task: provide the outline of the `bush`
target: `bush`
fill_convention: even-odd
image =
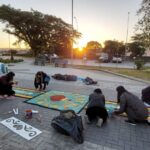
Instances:
[[[14,63],[23,62],[23,59],[16,59],[12,61],[9,59],[0,59],[0,62],[5,63]]]
[[[143,68],[145,63],[144,60],[138,59],[139,60],[135,60],[134,63],[136,65],[136,69],[139,70]]]
[[[18,56],[27,57],[33,57],[33,54],[31,53],[28,53],[24,54],[17,54],[14,56]]]

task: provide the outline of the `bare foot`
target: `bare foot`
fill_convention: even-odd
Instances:
[[[6,98],[9,96],[7,95],[2,96],[5,98]]]
[[[16,97],[12,96],[9,96],[5,99],[14,99]]]
[[[5,96],[1,96],[0,94],[0,99],[3,99],[4,97]]]

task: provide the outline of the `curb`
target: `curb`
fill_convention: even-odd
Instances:
[[[86,69],[84,70],[93,70],[100,71],[111,74],[122,77],[132,80],[144,83],[149,84],[150,84],[150,81],[148,81],[137,78],[125,75],[117,73],[115,73],[111,71],[100,69],[99,70],[95,69]],[[81,69],[83,69],[85,68],[75,67],[71,66],[74,68]]]
[[[122,77],[136,81],[148,84],[150,84],[150,81],[143,80],[138,78],[132,77],[126,75],[118,74],[120,73],[115,73],[110,71],[104,70],[99,70],[110,74],[111,74]]]

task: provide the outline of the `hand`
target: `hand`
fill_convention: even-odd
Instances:
[[[114,114],[117,114],[115,115],[119,114],[119,109],[115,109],[114,112]]]
[[[18,84],[18,81],[15,81],[15,84]]]
[[[14,85],[15,83],[17,86],[18,82],[19,81],[14,81]]]
[[[117,107],[116,109],[115,107],[114,111],[118,111]]]

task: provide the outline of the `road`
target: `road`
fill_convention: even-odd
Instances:
[[[93,78],[95,80],[99,82],[97,83],[99,84],[90,86],[84,85],[85,84],[80,81],[74,82],[69,82],[57,81],[52,79],[51,82],[51,84],[63,84],[68,85],[79,86],[83,88],[87,88],[92,90],[99,87],[103,89],[105,91],[111,91],[111,93],[115,93],[115,90],[117,86],[122,85],[130,91],[140,96],[141,91],[145,86],[146,88],[147,84],[118,76],[107,73],[100,71],[94,71],[77,69],[69,68],[61,68],[59,67],[57,68],[51,65],[41,66],[37,66],[33,65],[33,60],[31,59],[24,59],[24,62],[10,66],[9,65],[9,70],[16,72],[16,78],[19,80],[23,79],[26,80],[30,80],[34,81],[34,76],[37,71],[43,71],[50,75],[51,76],[57,73],[64,74],[76,75],[76,76],[84,78],[89,77]],[[108,95],[109,100],[111,96]],[[117,97],[113,97],[114,99]]]

